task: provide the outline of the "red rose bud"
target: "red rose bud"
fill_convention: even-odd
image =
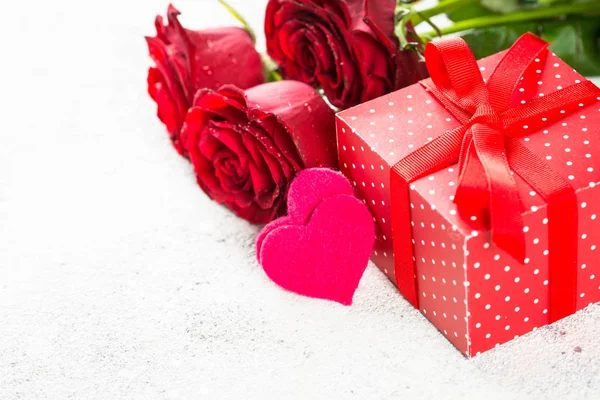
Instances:
[[[391,92],[397,88],[396,81],[406,86],[417,81],[398,80],[398,76],[411,77],[410,69],[416,68],[414,58],[404,58],[400,64],[396,62],[399,44],[394,32],[394,25],[396,0],[308,0],[300,2],[293,0],[270,0],[267,7],[265,25],[268,54],[281,66],[283,76],[323,88],[331,103],[340,108],[347,108]]]
[[[267,223],[286,211],[286,197],[289,184],[297,173],[304,168],[321,167],[337,168],[337,158],[334,113],[317,92],[308,85],[295,81],[280,81],[260,85],[244,91],[232,85],[226,85],[217,90],[205,89],[199,91],[187,116],[182,134],[200,186],[212,199],[227,206],[239,216],[253,223]]]
[[[264,83],[263,70],[261,60],[250,35],[246,30],[235,27],[222,28],[193,31],[184,28],[177,19],[179,12],[170,4],[167,14],[168,22],[165,26],[162,17],[157,15],[155,23],[157,32],[156,37],[146,37],[150,54],[156,64],[156,68],[150,68],[148,76],[148,92],[158,106],[158,117],[166,126],[174,146],[180,154],[186,155],[184,147],[180,140],[180,131],[196,91],[201,88],[217,89],[224,84],[233,84],[244,89]]]

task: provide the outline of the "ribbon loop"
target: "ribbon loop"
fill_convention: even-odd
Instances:
[[[444,94],[450,101],[469,113],[473,114],[479,104],[488,103],[487,90],[475,59],[466,42],[459,38],[451,38],[443,41],[431,42],[426,46],[425,55],[427,68],[433,82]]]
[[[540,38],[532,34],[528,33],[520,37],[513,45],[500,61],[494,69],[487,83],[487,88],[490,94],[489,100],[491,105],[498,111],[501,112],[509,108],[512,99],[523,76],[533,63],[537,65],[542,66],[547,54],[546,50],[549,44]]]

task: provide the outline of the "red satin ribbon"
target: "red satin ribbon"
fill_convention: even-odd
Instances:
[[[518,138],[524,135],[522,127],[525,121],[531,125],[529,131],[540,129],[578,108],[579,103],[590,104],[600,96],[600,89],[588,81],[570,86],[546,96],[536,98],[516,107],[510,108],[511,101],[519,83],[535,59],[546,57],[548,44],[532,34],[524,34],[505,55],[485,83],[473,55],[463,39],[454,38],[428,43],[425,52],[426,63],[431,78],[420,83],[434,95],[462,125],[445,133],[399,161],[391,171],[392,215],[396,282],[399,290],[414,306],[418,307],[417,283],[415,270],[409,201],[409,183],[458,162],[459,177],[454,201],[460,216],[466,219],[475,216],[478,230],[491,230],[492,241],[518,261],[523,263],[526,248],[522,215],[524,208],[511,170],[525,181],[546,201],[548,209],[549,249],[550,321],[555,321],[576,312],[577,278],[577,202],[574,188],[547,165],[545,161],[525,147]]]

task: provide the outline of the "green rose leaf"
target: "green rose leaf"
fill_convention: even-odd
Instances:
[[[453,21],[460,21],[483,16],[497,14],[479,3],[474,3],[469,5],[459,8],[448,13],[448,17]]]
[[[590,76],[595,75],[600,75],[600,20],[593,18],[582,18],[567,24],[563,21],[559,21],[548,23],[543,25],[544,30],[542,36],[543,39],[552,43],[550,49],[562,59],[575,69],[581,74]]]
[[[529,31],[539,35],[538,24],[532,23],[523,23],[521,24],[515,24],[508,26],[504,26],[476,29],[460,33],[460,35],[469,45],[473,53],[477,59],[483,58],[509,48],[520,36]]]
[[[534,33],[551,43],[550,49],[558,56],[583,75],[600,75],[600,20],[593,18],[570,18],[566,20],[540,23],[525,23],[471,30],[460,34],[462,38],[468,43],[477,59],[485,57],[508,48],[523,34],[529,31]]]
[[[561,4],[571,3],[584,0],[480,0],[453,10],[448,13],[448,17],[453,21],[459,21],[488,15],[499,14],[507,14],[515,11],[538,8]]]
[[[519,0],[481,0],[481,5],[488,9],[492,11],[503,13],[507,13],[519,10],[519,9],[523,8],[523,2]]]

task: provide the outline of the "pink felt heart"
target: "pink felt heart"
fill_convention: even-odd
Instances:
[[[355,197],[347,194],[341,194],[329,197],[321,201],[311,214],[310,218],[306,225],[288,224],[283,223],[269,230],[263,238],[259,255],[259,260],[268,276],[276,283],[287,290],[306,296],[336,301],[345,305],[350,305],[355,291],[367,265],[374,243],[374,223],[367,207]]]
[[[352,186],[349,181],[342,173],[326,168],[310,168],[300,172],[293,181],[288,192],[288,215],[297,223],[304,225],[317,205],[324,199],[339,194],[354,195]]]

